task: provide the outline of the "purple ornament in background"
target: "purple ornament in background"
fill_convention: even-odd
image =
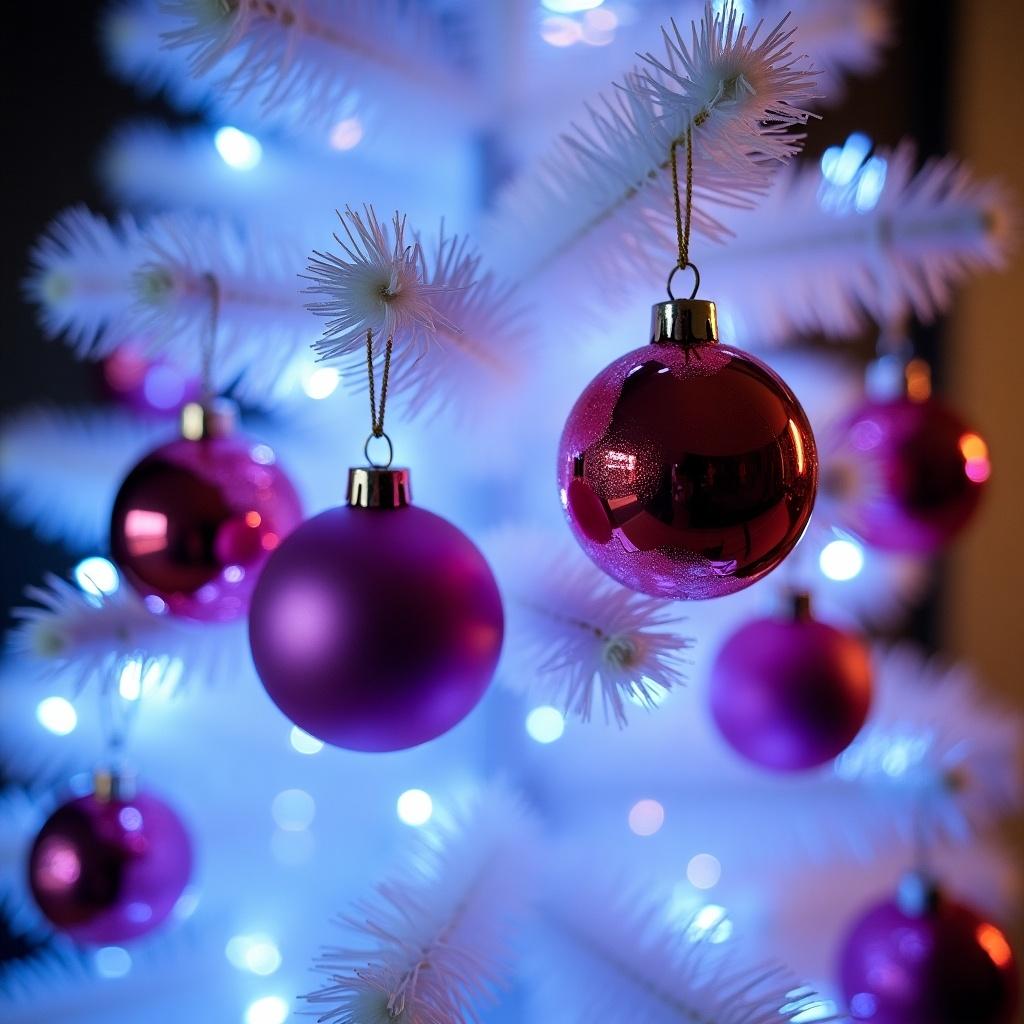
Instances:
[[[155,416],[167,416],[179,413],[183,406],[199,399],[202,386],[197,378],[189,376],[177,367],[161,358],[149,358],[143,355],[130,344],[123,344],[98,364],[100,385],[105,394],[122,405],[142,415]]]
[[[850,467],[841,466],[829,486],[851,489],[846,498],[851,507],[848,524],[867,544],[878,549],[913,555],[930,555],[942,549],[967,525],[977,508],[991,469],[986,442],[936,397],[922,400],[900,397],[890,401],[870,401],[860,406],[842,425]]]
[[[253,596],[248,627],[255,667],[270,697],[292,722],[323,741],[352,750],[382,752],[412,747],[440,736],[468,715],[484,694],[496,668],[503,636],[503,612],[498,588],[487,562],[466,535],[441,517],[407,504],[408,486],[406,470],[352,470],[364,489],[350,498],[350,506],[329,510],[302,524],[268,561]]]
[[[814,435],[800,403],[782,380],[762,362],[740,350],[717,343],[715,304],[700,300],[677,300],[654,305],[653,342],[614,361],[590,382],[570,412],[560,443],[558,470],[560,497],[573,532],[586,554],[609,576],[633,590],[667,599],[710,599],[742,590],[775,569],[794,547],[808,523],[816,492],[818,465]]]
[[[144,597],[158,597],[172,614],[203,621],[231,621],[245,614],[257,577],[268,556],[302,519],[301,503],[292,485],[276,462],[270,447],[229,432],[195,439],[181,438],[161,446],[143,458],[129,473],[115,498],[110,539],[112,557],[134,588]]]
[[[853,1020],[881,1024],[1012,1024],[1017,1019],[1018,985],[1013,952],[1003,932],[975,911],[938,893],[928,906],[910,907],[902,899],[888,900],[871,907],[853,925],[843,943],[840,962],[841,983]]]
[[[56,928],[82,943],[115,943],[137,938],[157,928],[170,914],[190,878],[192,861],[189,837],[179,818],[168,805],[148,793],[137,793],[129,797],[105,799],[93,794],[64,803],[46,821],[33,844],[28,867],[30,888],[41,911]]]
[[[710,675],[711,713],[721,733],[733,749],[752,763],[776,771],[803,771],[831,761],[851,743],[866,720],[871,701],[872,672],[869,648],[860,637],[811,618],[807,595],[796,595],[791,616],[753,620],[742,627],[721,646]]]

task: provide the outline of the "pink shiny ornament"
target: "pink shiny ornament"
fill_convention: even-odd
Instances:
[[[944,548],[967,524],[976,511],[991,469],[987,444],[948,407],[934,397],[921,401],[902,396],[890,401],[866,401],[844,422],[846,457],[852,460],[859,492],[850,496],[849,527],[873,548],[913,555],[930,555]]]
[[[614,361],[587,386],[570,413],[561,440],[558,471],[561,500],[573,532],[588,556],[606,573],[629,588],[660,598],[708,600],[748,587],[779,565],[800,538],[810,517],[816,491],[818,462],[813,434],[804,411],[785,383],[763,363],[742,351],[718,343],[713,303],[679,300],[654,306],[653,342]]]
[[[271,449],[239,435],[176,439],[145,456],[128,474],[115,499],[111,523],[111,550],[113,558],[133,587],[144,597],[157,596],[172,614],[203,621],[231,621],[244,615],[259,573],[268,556],[302,519],[301,503],[293,487],[276,463]]]
[[[731,636],[718,653],[710,674],[711,713],[723,737],[741,756],[759,766],[776,771],[803,771],[831,761],[851,743],[866,720],[871,701],[872,673],[869,648],[860,637],[812,618],[805,595],[797,595],[793,615],[750,621]]]
[[[192,859],[189,835],[170,806],[152,795],[140,792],[128,797],[104,799],[92,794],[63,804],[46,821],[32,846],[28,869],[30,889],[42,913],[57,928],[81,943],[115,943],[137,938],[157,928],[171,912],[190,878]]]
[[[405,470],[357,470],[352,473],[392,488],[388,502],[397,498],[398,507],[359,507],[359,499],[350,497],[350,506],[329,510],[303,523],[269,559],[253,596],[248,629],[255,667],[271,699],[292,722],[323,741],[346,749],[377,752],[410,748],[441,736],[468,715],[481,699],[495,671],[503,635],[503,613],[498,587],[483,556],[463,533],[441,517],[407,504],[408,486]]]
[[[844,941],[840,958],[841,983],[853,1020],[885,1024],[1014,1024],[1019,998],[1014,954],[1003,932],[976,911],[936,892],[928,906],[909,907],[902,899],[886,900],[870,908],[853,924]]]

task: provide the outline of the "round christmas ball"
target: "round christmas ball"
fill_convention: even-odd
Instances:
[[[987,445],[960,417],[935,397],[919,400],[903,397],[887,401],[867,401],[842,424],[848,460],[853,460],[858,492],[850,496],[850,526],[867,544],[878,549],[912,555],[929,555],[945,547],[967,524],[976,512],[991,470]]]
[[[408,472],[376,469],[351,471],[349,505],[324,512],[302,524],[271,557],[257,584],[250,611],[249,636],[255,667],[270,697],[294,724],[327,743],[352,750],[379,752],[410,748],[440,736],[461,721],[480,701],[495,671],[503,636],[503,612],[498,588],[487,562],[468,538],[447,520],[408,503]]]
[[[587,386],[570,413],[560,442],[559,491],[572,531],[588,556],[606,573],[630,589],[665,599],[706,599],[727,595],[751,585],[779,565],[801,537],[811,515],[817,484],[818,462],[812,429],[799,402],[783,381],[760,360],[718,342],[714,304],[694,299],[655,304],[652,342],[614,361]]]
[[[780,772],[808,770],[832,760],[852,742],[867,718],[872,694],[872,669],[869,649],[860,637],[813,618],[805,595],[796,595],[791,615],[758,619],[745,624],[726,641],[716,657],[710,676],[710,710],[720,733],[737,753],[758,766]]]
[[[875,904],[854,922],[843,942],[840,959],[841,983],[853,1020],[885,1024],[1014,1024],[1019,998],[1014,954],[1002,930],[972,908],[936,892],[925,906],[912,907],[899,897]]]
[[[117,943],[137,938],[157,928],[168,917],[190,878],[192,859],[190,841],[182,822],[168,805],[149,793],[138,792],[131,795],[87,795],[61,805],[44,824],[31,849],[28,869],[30,889],[42,913],[59,930],[81,943]]]
[[[112,556],[132,586],[145,598],[157,598],[170,614],[202,621],[231,621],[244,615],[259,573],[268,556],[302,519],[301,505],[294,488],[277,463],[271,449],[232,432],[230,412],[187,405],[183,421],[188,435],[164,444],[145,456],[127,475],[115,498],[111,521],[110,541]]]

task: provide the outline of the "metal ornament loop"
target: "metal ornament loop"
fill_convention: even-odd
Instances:
[[[378,434],[372,433],[368,436],[364,445],[364,456],[369,466],[375,469],[388,469],[392,464],[394,452],[392,442],[388,434],[382,431]],[[376,438],[380,438],[387,444],[387,457],[385,462],[376,462],[371,456],[369,451],[371,443]]]
[[[697,266],[691,262],[687,261],[686,263],[677,265],[671,270],[666,283],[666,289],[670,300],[675,302],[676,298],[672,290],[672,282],[675,275],[679,270],[688,269],[692,270],[694,275],[694,284],[693,289],[689,298],[692,301],[696,296],[700,286],[700,276]]]

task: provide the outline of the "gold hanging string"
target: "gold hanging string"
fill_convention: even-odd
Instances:
[[[385,348],[378,408],[374,364],[373,341],[373,329],[369,328],[366,337],[366,356],[371,424],[371,432],[364,447],[364,453],[371,465],[380,468],[387,468],[391,463],[393,451],[390,439],[384,430],[384,425],[393,347],[393,336],[389,335],[386,342]],[[379,467],[369,456],[369,444],[375,438],[383,438],[387,444],[388,455],[386,463]]]
[[[689,259],[689,248],[692,220],[693,192],[693,168],[692,137],[693,127],[698,127],[706,121],[710,115],[710,111],[704,108],[688,123],[684,134],[673,139],[670,146],[670,166],[672,178],[674,208],[677,244],[677,261],[668,278],[667,288],[670,299],[675,299],[670,286],[676,271],[688,268],[694,270],[695,284],[690,299],[695,298],[699,286],[700,276],[696,267]],[[678,156],[678,148],[685,144],[686,156],[685,181],[685,202],[680,195]]]
[[[207,272],[200,276],[207,288],[209,298],[210,310],[207,326],[201,345],[201,383],[204,399],[208,400],[213,398],[215,394],[213,382],[213,367],[220,311],[221,297],[219,282],[213,273]]]

